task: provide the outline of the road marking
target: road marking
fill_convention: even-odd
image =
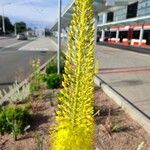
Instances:
[[[19,48],[18,51],[51,51],[47,48],[43,48],[33,47],[27,47],[26,46]]]
[[[34,40],[34,44],[30,45],[32,44],[26,45],[18,49],[18,51],[51,51],[50,48],[46,47],[39,46],[35,46],[35,42]],[[53,47],[57,48],[57,44],[52,40],[50,38],[50,42],[55,46]],[[33,46],[32,47],[32,45],[33,45]]]
[[[22,42],[17,42],[7,46],[0,49],[1,50],[3,50],[14,46],[19,45],[28,41],[20,41]]]

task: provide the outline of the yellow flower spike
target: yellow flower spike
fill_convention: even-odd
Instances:
[[[93,15],[94,17],[93,8],[93,0],[75,0],[74,12],[72,16],[73,20],[71,22],[68,40],[66,58],[64,80],[62,84],[64,88],[60,92],[58,99],[59,102],[58,107],[56,110],[56,114],[57,114],[55,122],[54,131],[52,134],[51,140],[52,150],[93,150],[93,140],[94,122],[93,115],[94,93],[94,75],[95,71],[94,64],[94,28]]]

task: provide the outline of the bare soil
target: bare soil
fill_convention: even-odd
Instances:
[[[137,150],[138,145],[143,142],[143,150],[150,150],[150,135],[147,134],[143,128],[134,121],[119,107],[99,88],[95,88],[95,126],[96,124],[95,131],[94,140],[96,150]],[[54,120],[54,112],[56,104],[55,98],[58,90],[43,90],[42,92],[44,96],[40,101],[38,94],[33,98],[36,99],[34,106],[36,107],[30,129],[24,135],[20,135],[17,141],[14,141],[12,135],[8,135],[6,134],[2,136],[0,134],[0,150],[36,150],[37,145],[40,145],[42,147],[41,150],[50,150],[49,146],[50,134],[49,135],[50,127]]]

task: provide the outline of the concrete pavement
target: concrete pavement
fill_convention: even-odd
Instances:
[[[56,47],[54,41],[53,43],[53,39],[52,41],[49,37],[45,38],[39,38],[36,40],[28,44],[23,47],[22,47],[18,50],[23,51],[56,51]],[[54,44],[51,44],[52,43]]]
[[[97,44],[95,54],[96,58],[100,63],[100,68],[98,76],[114,89],[121,95],[124,97],[138,109],[149,118],[150,118],[150,55],[142,54],[128,51],[120,50],[120,49],[103,46],[98,46]]]

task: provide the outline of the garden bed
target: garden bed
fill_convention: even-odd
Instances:
[[[95,147],[99,150],[137,150],[138,146],[143,142],[143,150],[150,150],[150,136],[145,132],[143,128],[134,121],[119,107],[99,88],[95,88],[95,123],[96,127],[94,139]],[[16,142],[11,135],[6,134],[0,137],[0,150],[36,150],[38,146],[43,150],[49,150],[50,132],[50,127],[54,120],[56,104],[56,97],[58,90],[48,90],[44,88],[39,90],[41,91],[37,92],[34,98],[35,100],[36,98],[35,105],[36,108],[31,122],[31,128],[23,135],[19,135]],[[41,100],[41,92],[43,96]]]

